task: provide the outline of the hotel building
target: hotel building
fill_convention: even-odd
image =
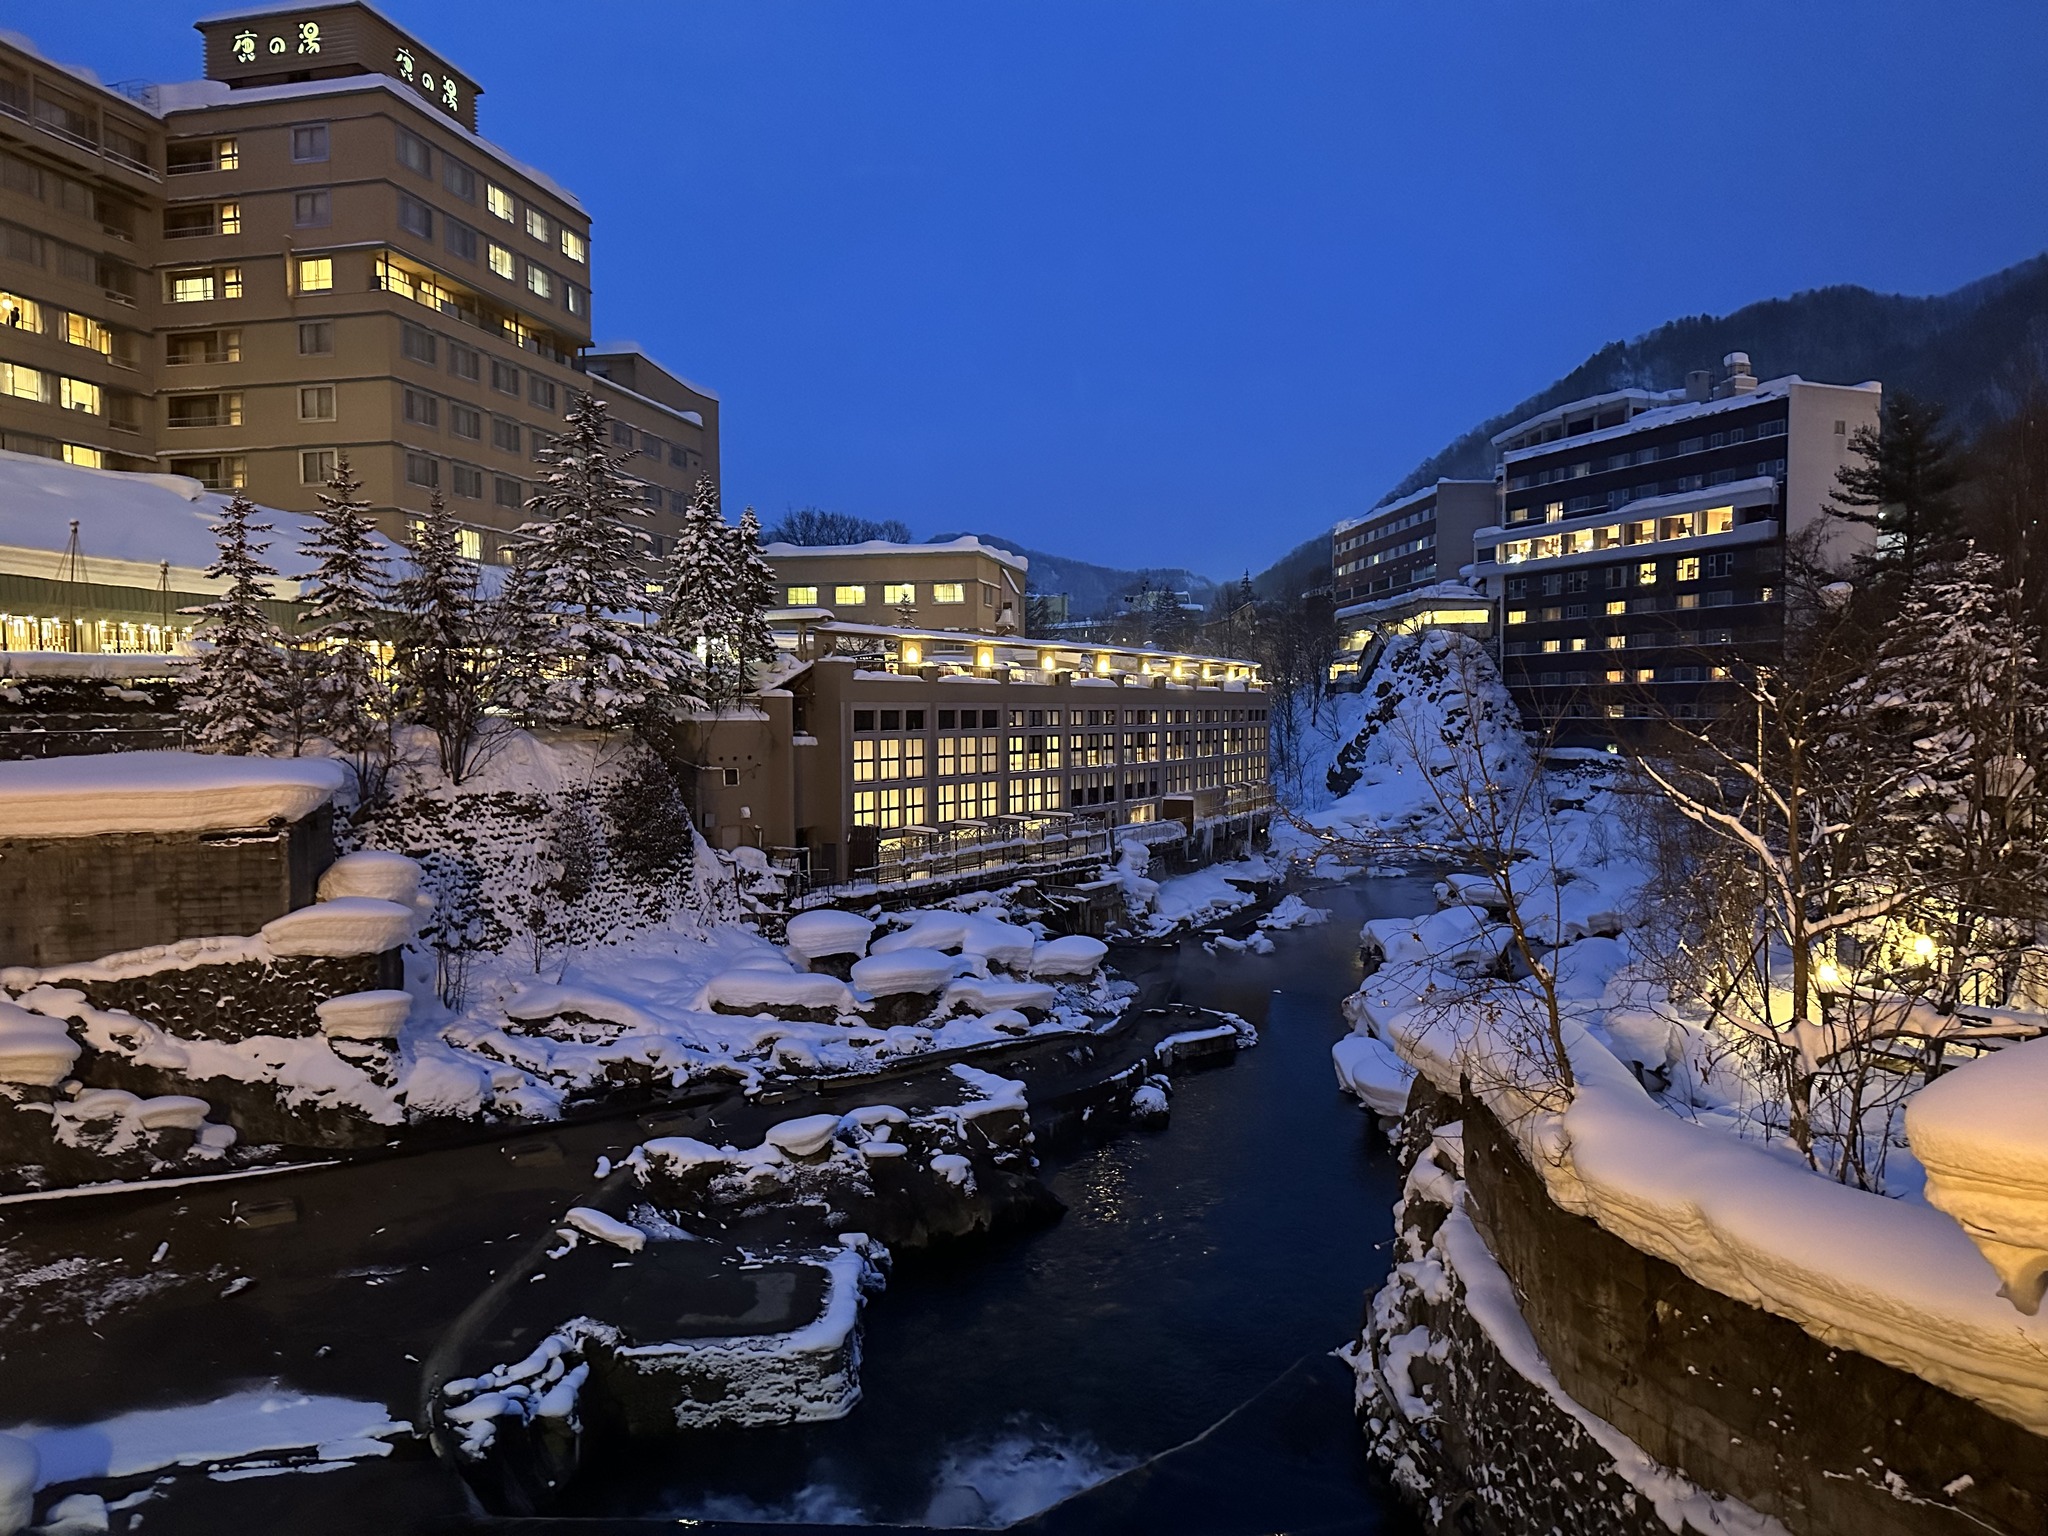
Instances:
[[[593,345],[591,220],[572,193],[478,135],[476,82],[362,0],[330,5],[252,8],[203,21],[204,80],[116,89],[0,39],[0,448],[113,469],[168,471],[287,510],[310,510],[339,453],[346,451],[385,532],[400,535],[438,489],[459,521],[472,558],[501,559],[533,485],[536,449],[558,428],[572,392],[601,385],[663,540],[672,536],[698,479],[718,477],[718,400],[634,350]]]
[[[968,535],[945,543],[911,544],[877,541],[841,546],[766,545],[764,553],[775,573],[783,606],[791,610],[825,610],[834,618],[856,623],[1012,634],[1022,630],[1029,560]]]
[[[1557,407],[1498,434],[1500,516],[1474,535],[1472,576],[1497,607],[1503,676],[1529,722],[1557,724],[1561,740],[1607,741],[1631,718],[1711,716],[1720,706],[1719,681],[1731,659],[1766,659],[1782,640],[1785,543],[1821,519],[1856,430],[1878,425],[1881,387],[1814,384],[1792,375],[1759,383],[1743,353],[1725,359],[1722,379],[1696,372],[1683,392],[1626,391]],[[1832,524],[1831,539],[1855,540],[1860,530]]]

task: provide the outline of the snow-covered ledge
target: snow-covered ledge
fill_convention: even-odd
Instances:
[[[1937,1078],[1907,1101],[1907,1131],[1912,1150],[1926,1170],[1928,1202],[1954,1217],[2003,1280],[2005,1296],[2024,1314],[2036,1315],[2048,1283],[2048,1038],[1995,1052]]]
[[[334,760],[242,757],[173,751],[147,751],[0,763],[0,836],[46,838],[98,836],[128,833],[193,833],[241,830],[302,819],[330,801],[346,780],[346,768]]]

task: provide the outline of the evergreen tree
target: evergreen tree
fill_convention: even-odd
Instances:
[[[1858,460],[1837,470],[1838,489],[1828,509],[1832,517],[1875,530],[1877,547],[1862,561],[1866,574],[1882,582],[1909,581],[1925,564],[1953,555],[1961,533],[1961,509],[1956,493],[1963,477],[1954,437],[1943,429],[1943,409],[1896,391],[1885,402],[1880,432],[1858,427],[1848,445]]]
[[[735,702],[745,694],[755,665],[773,662],[778,652],[764,615],[775,604],[776,578],[763,553],[760,524],[753,507],[746,507],[738,525],[728,534],[728,587],[725,643],[733,670],[731,696]]]
[[[665,568],[663,624],[670,634],[694,655],[720,625],[727,585],[724,556],[725,530],[715,485],[707,477],[698,481],[684,515],[682,528]]]
[[[477,569],[460,555],[460,532],[437,489],[408,547],[411,570],[393,589],[394,604],[400,615],[393,665],[399,714],[435,732],[441,770],[454,783],[466,777],[488,703],[488,654],[479,641]]]
[[[641,525],[648,512],[638,487],[621,469],[630,454],[609,447],[610,416],[607,404],[591,394],[580,394],[568,413],[567,430],[539,452],[547,476],[527,506],[541,517],[522,526],[521,566],[538,620],[527,702],[537,720],[606,730],[629,723],[667,696],[684,703],[685,664],[672,635],[629,618],[647,607],[642,555],[649,537]]]
[[[209,646],[200,655],[182,706],[193,743],[200,751],[244,755],[258,753],[275,744],[284,710],[284,668],[279,631],[263,606],[277,572],[261,558],[269,546],[255,535],[271,532],[271,525],[255,521],[256,507],[238,490],[223,510],[214,528],[218,555],[206,574],[229,584],[228,590],[203,607],[204,625],[200,636]]]
[[[316,563],[307,577],[311,606],[302,612],[301,644],[315,662],[311,690],[317,706],[316,727],[355,768],[361,793],[372,799],[388,749],[388,701],[377,648],[380,640],[378,614],[387,592],[386,559],[378,544],[360,484],[344,451],[318,505],[300,553]]]

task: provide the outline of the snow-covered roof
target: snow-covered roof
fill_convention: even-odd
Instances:
[[[300,99],[381,90],[416,108],[422,100],[410,86],[382,74],[366,74],[264,86],[233,87],[225,82],[204,80],[163,83],[155,87],[154,114],[161,118],[180,112],[237,104]],[[524,177],[588,217],[588,210],[577,196],[538,168],[522,161],[454,119],[434,113],[434,122],[513,172]]]
[[[0,572],[62,580],[72,521],[77,521],[84,580],[112,585],[156,588],[162,562],[170,562],[170,585],[176,590],[213,592],[225,586],[204,574],[215,558],[214,519],[230,498],[183,476],[91,469],[37,456],[0,451]],[[294,569],[311,521],[304,515],[264,508],[259,519],[273,527],[265,560],[285,572]],[[284,599],[297,593],[296,580],[275,584],[273,594]],[[403,552],[380,538],[381,549],[395,564]]]
[[[1741,409],[1764,400],[1789,398],[1793,388],[1811,383],[1795,373],[1762,383],[1752,391],[1704,401],[1685,401],[1640,412],[1626,423],[1503,453],[1502,464],[1522,461],[1531,457],[1565,451],[1575,451],[1589,445],[1612,441],[1651,429]],[[1817,387],[1881,393],[1881,383],[1869,381],[1854,385],[1821,385]]]
[[[67,63],[53,58],[28,36],[12,29],[0,28],[0,42],[32,57],[45,66],[66,74],[94,88],[120,97],[127,104],[146,114],[149,110],[146,104],[134,101],[104,82],[98,74],[88,66]]]
[[[668,376],[697,393],[713,400],[722,400],[718,393],[678,373],[656,357],[639,343],[632,341],[610,341],[594,344],[588,349],[589,355],[630,355],[642,359]],[[662,408],[673,410],[672,406]]]
[[[1452,580],[1445,580],[1384,597],[1347,604],[1336,611],[1339,619],[1353,618],[1414,606],[1449,602],[1476,605],[1490,609],[1492,600],[1464,583]]]
[[[1028,558],[988,543],[972,535],[964,535],[949,541],[926,543],[910,543],[882,540],[873,540],[847,545],[801,545],[777,542],[764,545],[764,553],[782,559],[794,557],[840,557],[852,555],[914,555],[947,552],[982,553],[1020,571],[1028,570]]]
[[[1492,435],[1488,442],[1496,447],[1506,440],[1547,421],[1564,420],[1572,415],[1589,411],[1597,411],[1599,407],[1625,401],[1647,402],[1684,400],[1686,391],[1681,389],[1659,391],[1630,387],[1565,402],[1522,419]],[[1576,435],[1570,441],[1580,441],[1583,435]]]
[[[297,821],[329,802],[346,780],[346,767],[332,760],[250,758],[167,751],[144,751],[0,763],[0,829],[16,837],[58,837],[132,833],[233,831],[262,827],[275,820]]]

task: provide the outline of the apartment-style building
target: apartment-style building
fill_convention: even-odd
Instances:
[[[571,192],[478,134],[477,85],[458,67],[360,0],[340,4],[254,7],[203,20],[204,79],[116,90],[0,38],[0,448],[115,469],[169,471],[288,510],[310,510],[340,453],[346,452],[386,533],[400,534],[438,490],[463,526],[466,554],[496,560],[524,517],[538,449],[559,426],[572,394],[600,379],[663,539],[671,536],[699,478],[718,478],[718,400],[632,349],[593,346],[590,217]]]
[[[1684,390],[1660,394],[1632,391],[1558,407],[1498,435],[1501,518],[1475,534],[1474,578],[1500,610],[1499,640],[1504,678],[1529,722],[1556,725],[1563,741],[1605,741],[1628,731],[1629,719],[1710,717],[1723,702],[1717,684],[1732,659],[1767,659],[1782,640],[1782,575],[1787,541],[1821,520],[1857,429],[1877,426],[1882,396],[1879,384],[1825,385],[1790,376],[1759,383],[1742,352],[1725,358],[1721,379],[1695,372]],[[1868,534],[1852,525],[1833,524],[1838,556]]]
[[[1456,576],[1471,555],[1473,533],[1494,521],[1499,507],[1493,480],[1442,480],[1376,507],[1362,517],[1341,522],[1332,530],[1332,594],[1340,614],[1350,605],[1400,595]]]
[[[784,607],[790,610],[823,610],[842,621],[875,625],[1012,634],[1023,630],[1028,559],[970,536],[925,545],[873,540],[855,545],[815,546],[771,543],[763,551],[775,573]]]
[[[789,656],[783,680],[749,709],[684,722],[697,774],[692,797],[703,832],[718,847],[752,846],[794,860],[820,883],[864,877],[882,864],[913,862],[920,847],[1005,846],[1077,823],[1106,828],[1177,820],[1191,830],[1227,817],[1262,824],[1270,814],[1268,693],[1256,663],[1130,647],[1096,647],[943,629],[863,625],[814,614],[783,616],[777,637]]]

